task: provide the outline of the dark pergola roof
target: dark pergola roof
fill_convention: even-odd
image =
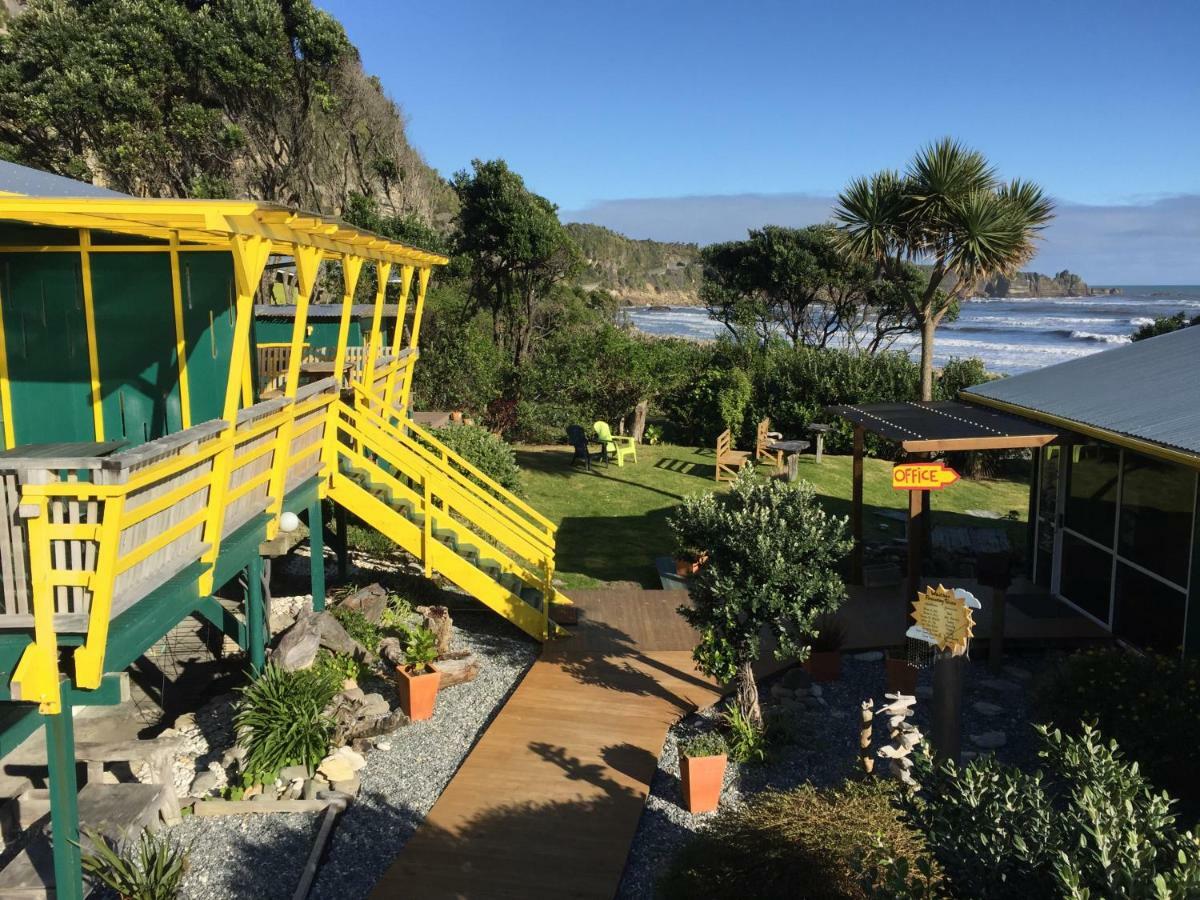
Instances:
[[[906,451],[914,453],[1039,447],[1052,442],[1061,435],[1059,431],[1046,425],[984,407],[958,401],[931,401],[829,406],[830,412],[875,435],[898,444]]]

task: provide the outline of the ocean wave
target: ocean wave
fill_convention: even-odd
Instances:
[[[1150,317],[1134,317],[1129,320],[1129,324],[1132,326],[1139,327],[1154,324],[1155,319]]]
[[[1071,330],[1068,336],[1073,340],[1112,344],[1122,344],[1131,342],[1131,336],[1122,334],[1104,334],[1092,332],[1076,330]]]

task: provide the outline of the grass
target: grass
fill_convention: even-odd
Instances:
[[[638,447],[639,462],[622,467],[594,465],[591,473],[570,465],[571,451],[564,447],[517,447],[526,500],[558,525],[557,572],[568,587],[594,587],[606,581],[632,581],[647,587],[659,587],[654,558],[671,555],[673,546],[666,520],[671,509],[691,494],[715,489],[713,449],[662,445]],[[1020,481],[964,479],[932,496],[934,523],[996,527],[995,520],[965,515],[967,510],[988,510],[1013,520],[1006,522],[1014,548],[1022,547],[1028,504],[1028,483]],[[890,487],[891,462],[867,458],[864,469],[864,530],[867,541],[903,536],[903,522],[875,514],[883,510],[905,511],[908,497]],[[849,515],[851,493],[851,457],[826,455],[819,467],[808,454],[800,460],[800,477],[812,482],[832,513]]]

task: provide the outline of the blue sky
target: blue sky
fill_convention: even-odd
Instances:
[[[852,176],[903,164],[922,143],[949,133],[984,151],[1004,175],[1034,179],[1061,203],[1061,212],[1036,263],[1041,269],[1073,268],[1094,282],[1200,282],[1200,70],[1194,53],[1200,34],[1200,2],[855,2],[522,2],[443,0],[421,5],[370,0],[317,0],[343,22],[371,71],[409,116],[409,139],[446,176],[479,158],[503,157],[569,218],[602,222],[637,237],[707,241],[733,238],[764,223],[799,224],[824,219],[831,199]]]

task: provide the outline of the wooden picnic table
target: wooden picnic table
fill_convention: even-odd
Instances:
[[[786,455],[787,473],[787,480],[794,483],[798,478],[798,463],[799,455],[811,445],[808,441],[800,440],[778,440],[767,445],[768,450],[781,452]]]

